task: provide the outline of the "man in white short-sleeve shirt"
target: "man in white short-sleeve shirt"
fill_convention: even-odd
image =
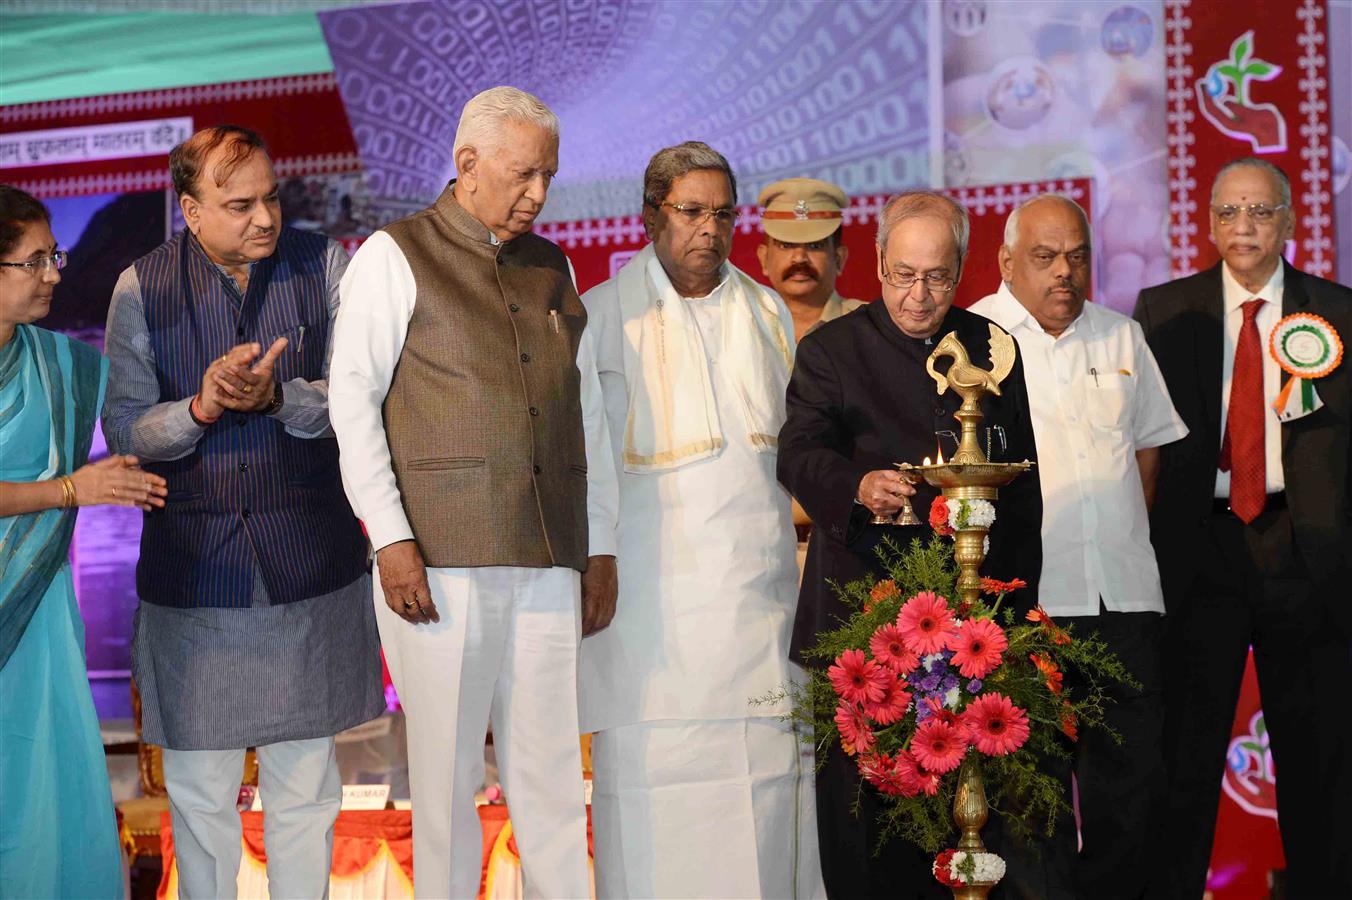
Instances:
[[[1080,735],[1072,764],[1078,784],[1082,841],[1070,887],[1081,897],[1138,897],[1145,890],[1147,823],[1163,786],[1160,688],[1162,589],[1147,522],[1161,447],[1187,434],[1137,322],[1086,299],[1091,273],[1091,236],[1086,214],[1072,199],[1044,194],[1025,202],[1009,216],[999,257],[1002,280],[999,290],[970,308],[1013,334],[1023,356],[1038,450],[1044,510],[1042,527],[1043,565],[1038,594],[1045,612],[1082,635],[1097,631],[1141,684],[1141,690],[1117,689],[1117,702],[1108,709],[1109,725],[1123,737],[1120,745],[1098,729]],[[1074,829],[1056,843],[1061,856],[1074,853]]]

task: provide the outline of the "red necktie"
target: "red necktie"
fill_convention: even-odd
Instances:
[[[1221,452],[1220,469],[1231,471],[1230,506],[1235,515],[1247,524],[1263,512],[1266,501],[1266,453],[1264,431],[1265,407],[1264,397],[1262,349],[1255,317],[1265,301],[1256,297],[1242,304],[1243,319],[1236,347],[1227,415],[1227,429]]]

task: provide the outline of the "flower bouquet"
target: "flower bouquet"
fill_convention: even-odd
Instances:
[[[1058,815],[1068,807],[1062,782],[1044,770],[1048,760],[1068,756],[1079,727],[1101,727],[1109,682],[1133,683],[1123,665],[1096,636],[1080,637],[1056,625],[1039,607],[1020,616],[1002,603],[1025,583],[981,578],[981,594],[974,600],[956,601],[958,573],[951,541],[942,539],[971,526],[988,527],[994,520],[994,506],[985,500],[939,499],[931,507],[929,520],[936,537],[927,543],[915,538],[906,550],[888,540],[878,549],[881,575],[834,587],[852,613],[839,629],[822,633],[807,657],[820,661],[799,695],[795,715],[813,725],[820,761],[826,752],[844,752],[854,758],[863,780],[885,798],[880,815],[883,839],[898,836],[935,854],[948,844],[955,828],[952,811],[961,766],[978,766],[990,807],[1001,815],[1007,831],[1026,838],[1040,828],[1050,835]],[[1003,872],[1003,862],[993,854],[972,852],[980,843],[941,854],[934,870],[941,883],[965,879],[964,884]],[[1067,668],[1075,672],[1074,689],[1062,681]]]

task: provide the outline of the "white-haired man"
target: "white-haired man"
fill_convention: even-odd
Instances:
[[[924,366],[937,341],[955,333],[978,365],[989,365],[989,321],[952,305],[971,236],[967,212],[953,200],[926,190],[892,197],[880,213],[874,260],[883,298],[811,331],[801,341],[787,392],[787,418],[779,435],[778,476],[815,522],[794,624],[792,651],[798,657],[817,643],[819,633],[837,628],[850,610],[832,587],[882,571],[876,551],[887,539],[907,543],[914,531],[874,523],[874,516],[894,517],[908,495],[923,513],[937,495],[932,486],[906,484],[894,464],[934,454],[936,432],[951,429],[960,399],[951,391],[938,398]],[[836,745],[826,749],[826,761],[816,775],[818,835],[822,870],[829,897],[879,897],[938,898],[948,894],[933,877],[928,856],[893,835],[886,842],[878,819],[884,796],[861,781],[856,761]],[[992,532],[985,573],[1005,580],[1017,576],[1036,586],[1040,564],[1037,532],[1040,513],[1038,467],[1000,491],[1000,522]],[[999,395],[987,395],[981,402],[986,424],[1002,428],[1007,443],[992,454],[999,461],[1037,459],[1021,365],[1017,360]],[[1046,886],[1011,870],[1003,885],[1016,884],[1017,896],[1048,896]],[[1020,614],[1036,600],[1028,587],[1010,597]]]
[[[376,551],[375,608],[386,657],[407,717],[418,897],[474,897],[479,889],[482,839],[474,799],[484,777],[484,742],[489,719],[529,896],[577,898],[590,895],[576,693],[579,632],[605,626],[614,610],[616,493],[613,467],[587,463],[610,453],[596,369],[568,262],[556,245],[530,233],[557,167],[558,120],[537,98],[513,88],[497,86],[472,98],[464,107],[453,151],[458,175],[431,207],[379,230],[358,250],[344,279],[329,389],[345,485]]]
[[[1352,725],[1337,691],[1352,677],[1352,607],[1347,584],[1352,576],[1352,370],[1341,358],[1341,346],[1352,334],[1352,289],[1295,268],[1282,257],[1299,221],[1288,176],[1266,159],[1244,156],[1219,168],[1211,187],[1210,231],[1221,261],[1207,270],[1141,291],[1135,312],[1191,434],[1162,450],[1160,491],[1150,519],[1168,607],[1163,751],[1168,772],[1167,803],[1158,831],[1162,847],[1152,897],[1195,898],[1205,890],[1222,782],[1231,753],[1235,708],[1250,650],[1261,691],[1263,726],[1272,757],[1263,769],[1276,773],[1278,822],[1286,862],[1280,895],[1292,898],[1352,897],[1352,869],[1347,864],[1352,825],[1339,813],[1352,798]]]
[[[998,256],[1002,280],[999,290],[970,308],[997,323],[1015,338],[1022,354],[1039,457],[1043,512],[1041,531],[1043,562],[1039,591],[1041,606],[1061,624],[1074,624],[1077,635],[1097,632],[1140,682],[1140,689],[1115,686],[1115,702],[1105,712],[1120,741],[1097,728],[1080,734],[1072,764],[1078,787],[1082,845],[1076,858],[1056,861],[1073,873],[1075,895],[1099,898],[1142,897],[1152,865],[1147,853],[1151,816],[1162,797],[1164,774],[1161,752],[1163,596],[1147,518],[1162,446],[1187,435],[1139,324],[1099,304],[1086,302],[1091,272],[1091,232],[1084,210],[1070,198],[1048,194],[1029,199],[1009,215]],[[1074,855],[1073,831],[1067,821],[1065,839],[1043,845],[1044,856]]]
[[[585,294],[620,484],[622,599],[611,627],[584,640],[581,661],[582,725],[594,731],[596,890],[601,897],[820,897],[822,889],[814,837],[811,752],[781,718],[789,704],[752,706],[751,699],[777,691],[795,676],[787,654],[797,583],[789,497],[775,480],[776,451],[793,348],[793,321],[781,300],[727,262],[736,220],[736,181],[726,159],[704,143],[689,142],[657,152],[645,171],[643,220],[650,243],[613,278]]]

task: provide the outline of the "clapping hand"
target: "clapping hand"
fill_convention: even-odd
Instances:
[[[276,360],[288,345],[288,338],[277,338],[260,358],[261,346],[257,343],[239,345],[233,348],[209,367],[203,381],[202,402],[203,412],[209,416],[219,416],[208,404],[208,383],[211,389],[211,403],[225,410],[240,412],[257,412],[267,407],[273,398],[275,389],[273,374]]]

